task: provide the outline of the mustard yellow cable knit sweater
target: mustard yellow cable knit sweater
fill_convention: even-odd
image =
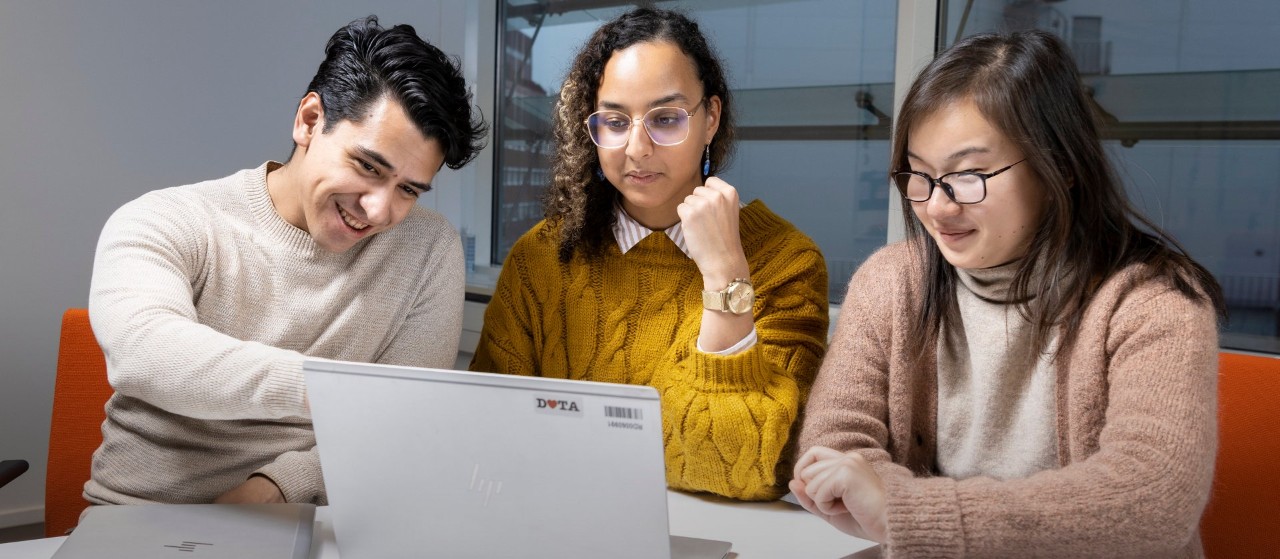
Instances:
[[[792,430],[825,350],[828,319],[826,265],[820,252],[810,239],[757,201],[740,210],[740,233],[757,295],[753,311],[759,341],[748,350],[730,357],[702,353],[696,347],[702,315],[702,278],[695,264],[666,235],[656,231],[623,255],[612,242],[603,258],[588,260],[578,255],[568,264],[557,259],[558,228],[541,222],[523,236],[510,252],[485,315],[483,331],[470,369],[480,371],[648,385],[661,393],[668,484],[675,489],[710,492],[738,499],[774,499],[781,495],[789,464],[778,464],[792,449]]]

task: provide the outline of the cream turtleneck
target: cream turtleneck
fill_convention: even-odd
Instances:
[[[938,423],[937,462],[941,474],[958,479],[987,475],[1001,480],[1023,478],[1039,471],[1059,467],[1056,431],[1055,372],[1050,359],[1058,341],[1055,334],[1044,354],[1031,346],[1034,330],[1007,294],[1019,262],[992,268],[967,270],[957,268],[956,300],[959,314],[943,331],[937,348],[938,402]]]

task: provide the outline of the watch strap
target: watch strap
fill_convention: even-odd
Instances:
[[[733,278],[724,289],[717,291],[702,290],[703,301],[703,305],[705,309],[723,312],[731,312],[729,306],[729,293],[735,284],[744,284],[753,288],[752,284],[748,278]]]

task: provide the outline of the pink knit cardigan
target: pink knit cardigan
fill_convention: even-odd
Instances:
[[[981,477],[959,480],[936,476],[935,460],[937,376],[934,352],[916,369],[905,347],[912,323],[920,320],[921,266],[908,243],[896,243],[876,252],[851,279],[834,337],[808,401],[798,451],[820,444],[844,451],[859,449],[884,479],[888,498],[888,557],[1203,557],[1197,526],[1210,492],[1215,454],[1218,347],[1216,316],[1210,304],[1191,300],[1160,280],[1133,285],[1133,269],[1125,270],[1104,282],[1084,315],[1073,351],[1058,360],[1056,397],[1059,467],[1021,479],[1002,481]]]

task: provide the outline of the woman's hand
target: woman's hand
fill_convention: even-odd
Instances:
[[[697,187],[677,208],[690,257],[694,261],[703,277],[703,289],[707,291],[722,291],[735,279],[750,279],[750,272],[739,233],[739,199],[736,189],[721,179],[709,176],[705,185]],[[746,338],[754,327],[753,313],[749,312],[741,315],[704,309],[697,345],[704,351],[717,352],[728,349]]]
[[[860,538],[885,544],[887,531],[886,496],[882,480],[862,455],[855,451],[843,453],[824,447],[813,447],[803,454],[794,469],[794,478],[788,486],[806,510],[821,517],[841,531]]]
[[[739,197],[735,188],[719,178],[708,177],[704,186],[697,187],[677,208],[690,256],[698,267],[704,278],[704,290],[723,290],[733,279],[748,278],[750,273],[739,234]]]

